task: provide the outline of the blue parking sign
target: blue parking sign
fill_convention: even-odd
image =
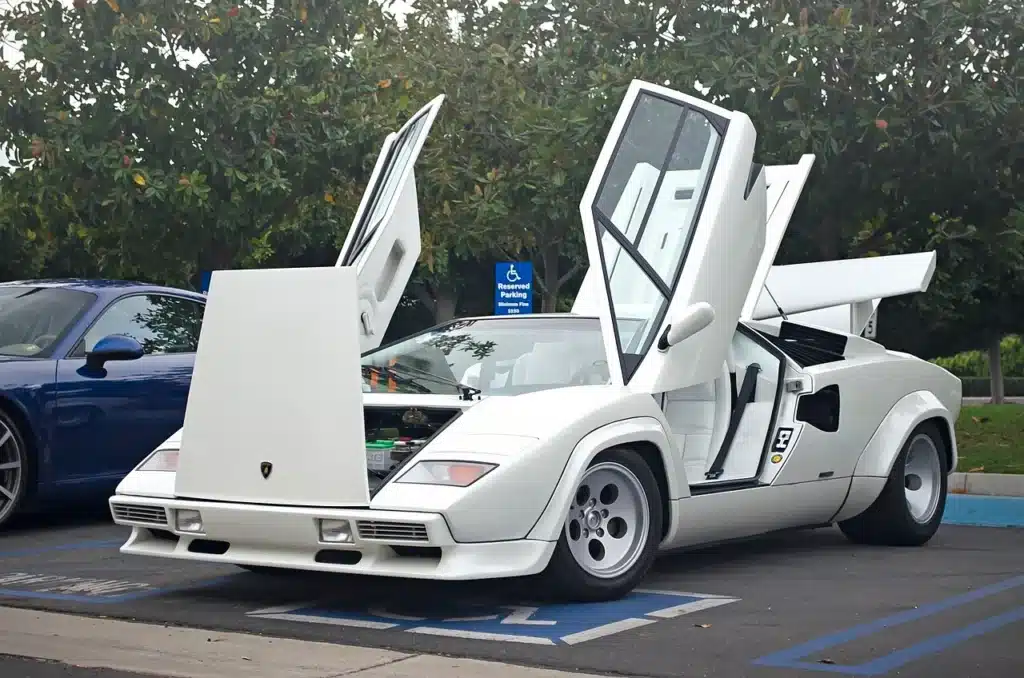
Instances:
[[[500,262],[495,265],[495,292],[494,315],[532,314],[533,306],[533,275],[532,262]]]
[[[212,271],[202,271],[200,275],[200,293],[204,294],[208,294],[212,277]]]

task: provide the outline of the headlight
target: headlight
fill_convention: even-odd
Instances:
[[[320,541],[330,543],[353,543],[351,526],[348,520],[318,519],[319,529]]]
[[[181,509],[176,511],[176,526],[178,531],[189,533],[203,533],[204,528],[201,513],[195,510]]]
[[[475,462],[436,461],[419,461],[410,470],[395,481],[397,483],[424,484],[466,487],[472,484],[494,469],[498,465]]]
[[[159,471],[176,472],[178,466],[179,450],[175,449],[161,449],[154,452],[141,463],[136,470],[143,471]]]

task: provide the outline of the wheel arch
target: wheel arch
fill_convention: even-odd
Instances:
[[[955,469],[958,457],[955,433],[955,422],[951,413],[932,392],[924,390],[907,394],[893,406],[883,419],[862,452],[854,471],[854,477],[866,477],[887,478],[898,455],[913,431],[926,422],[935,423],[946,448],[947,473]]]
[[[610,423],[595,430],[583,437],[574,448],[553,493],[538,520],[526,538],[553,541],[558,539],[577,483],[586,469],[599,454],[611,448],[631,448],[648,463],[657,481],[662,494],[663,526],[663,537],[674,529],[676,519],[672,512],[673,500],[689,491],[680,479],[672,453],[673,446],[661,422],[653,417],[636,417]]]

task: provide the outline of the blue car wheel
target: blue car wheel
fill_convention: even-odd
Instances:
[[[16,512],[25,494],[28,480],[29,461],[25,442],[15,423],[4,412],[0,410],[0,526],[7,522]]]

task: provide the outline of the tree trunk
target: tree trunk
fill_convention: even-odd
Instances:
[[[558,294],[561,284],[559,277],[558,263],[559,253],[555,248],[547,247],[542,254],[544,282],[541,301],[541,313],[555,313],[557,309]]]
[[[457,294],[453,290],[441,288],[437,290],[435,298],[435,323],[447,322],[455,317],[457,301]]]
[[[417,298],[428,310],[433,315],[435,324],[449,321],[455,317],[458,295],[454,288],[448,285],[431,284],[425,282],[413,286],[412,291]]]
[[[991,389],[991,403],[996,404],[1002,404],[1004,401],[1004,384],[1001,360],[1001,337],[995,336],[990,342],[988,349],[988,353]]]

